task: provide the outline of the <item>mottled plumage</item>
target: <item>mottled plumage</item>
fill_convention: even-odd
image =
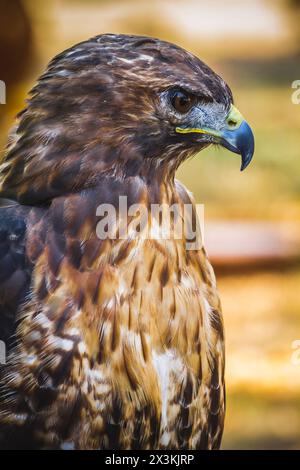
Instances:
[[[211,134],[188,131],[201,121],[202,128],[213,127],[221,134],[232,105],[232,95],[225,82],[197,58],[176,46],[151,38],[130,36],[102,35],[77,45],[55,57],[31,92],[26,109],[19,116],[0,169],[0,197],[4,198],[0,210],[0,339],[7,341],[9,352],[7,363],[0,370],[0,448],[122,449],[219,449],[223,429],[225,404],[223,323],[214,274],[203,248],[186,250],[186,239],[147,239],[142,236],[101,240],[96,234],[98,205],[105,203],[118,207],[119,196],[127,196],[129,204],[178,203],[182,217],[184,204],[194,204],[191,195],[173,176],[181,162],[211,143],[226,143]],[[181,115],[171,104],[177,89],[193,96],[194,107]],[[154,231],[158,220],[150,219],[150,226]]]

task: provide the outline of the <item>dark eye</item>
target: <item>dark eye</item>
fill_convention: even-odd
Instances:
[[[196,97],[193,95],[181,90],[177,90],[172,93],[171,102],[176,111],[182,114],[184,114],[188,112],[196,102]]]

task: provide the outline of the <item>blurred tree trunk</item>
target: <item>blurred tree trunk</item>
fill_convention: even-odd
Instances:
[[[30,64],[30,60],[32,53],[32,35],[30,21],[27,15],[24,3],[20,0],[0,0],[0,79],[4,81],[7,85],[18,82],[23,77],[24,73]]]
[[[295,29],[296,33],[296,36],[298,53],[300,56],[300,0],[288,0],[288,5],[289,7],[292,24]]]

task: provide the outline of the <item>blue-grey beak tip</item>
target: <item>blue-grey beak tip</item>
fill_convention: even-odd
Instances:
[[[255,145],[253,133],[250,127],[246,121],[243,121],[239,129],[239,134],[237,140],[237,147],[241,156],[242,161],[240,170],[243,171],[250,163],[252,159],[254,152]]]
[[[247,122],[244,119],[238,128],[232,130],[228,129],[222,133],[222,145],[233,152],[241,155],[242,161],[240,170],[243,171],[250,163],[252,159],[254,152],[254,146],[255,148],[253,132]]]

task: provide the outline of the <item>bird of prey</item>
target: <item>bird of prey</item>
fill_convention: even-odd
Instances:
[[[197,57],[174,45],[157,39],[137,36],[104,34],[78,44],[55,57],[30,93],[26,108],[19,114],[0,167],[0,338],[7,346],[7,359],[0,372],[0,447],[6,449],[218,449],[221,442],[225,408],[223,323],[214,274],[203,247],[188,250],[185,237],[144,237],[141,230],[137,235],[118,236],[124,219],[119,220],[114,237],[98,237],[98,207],[104,204],[119,210],[119,197],[125,197],[129,206],[142,203],[147,206],[178,203],[180,220],[184,205],[191,204],[193,220],[196,209],[192,196],[175,177],[175,171],[182,162],[211,144],[221,145],[242,156],[242,170],[250,163],[254,149],[254,139],[250,127],[234,105],[231,91],[224,81]],[[163,222],[150,216],[148,222],[155,233]]]

